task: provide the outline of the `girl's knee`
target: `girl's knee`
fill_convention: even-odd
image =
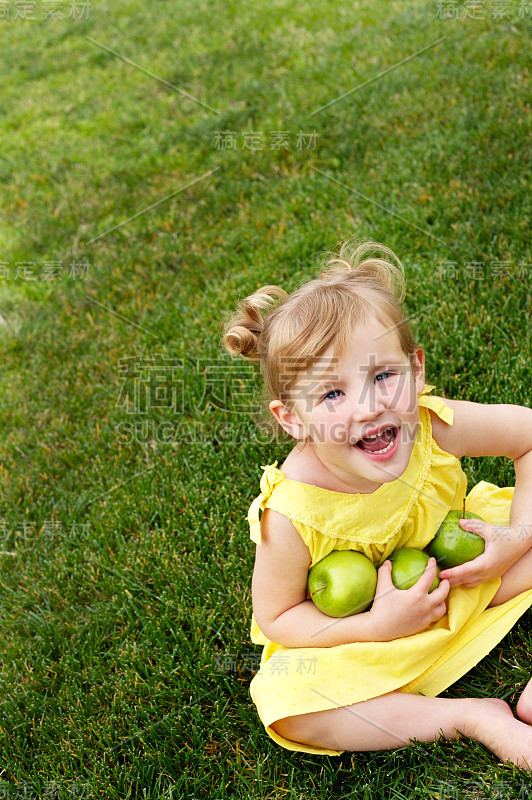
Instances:
[[[276,734],[287,740],[304,744],[307,744],[309,739],[317,732],[313,729],[317,726],[309,721],[309,717],[316,715],[297,715],[280,719],[274,722],[270,727]]]
[[[270,726],[275,733],[285,739],[292,741],[298,741],[294,738],[294,734],[298,727],[293,722],[298,718],[292,717],[286,717],[288,718],[283,718],[276,721]]]

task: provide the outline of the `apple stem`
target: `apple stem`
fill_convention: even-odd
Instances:
[[[466,509],[465,511],[466,501],[464,496],[463,503],[463,518],[465,518],[465,517]]]

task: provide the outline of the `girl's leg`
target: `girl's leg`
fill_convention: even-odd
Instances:
[[[396,692],[349,706],[277,720],[272,727],[280,735],[289,740],[325,749],[355,751],[391,749],[406,746],[413,739],[426,742],[439,740],[442,736],[446,739],[456,739],[461,734],[472,737],[483,744],[503,761],[510,761],[526,769],[532,768],[532,728],[515,718],[505,701],[495,699],[455,699],[433,698]]]
[[[522,592],[532,588],[532,549],[531,549],[521,557],[501,578],[501,584],[489,606],[497,606],[516,596]],[[527,723],[532,724],[532,680],[531,678],[522,693],[516,707],[516,712],[519,718]]]
[[[517,704],[516,711],[517,714],[520,719],[527,723],[532,724],[532,680],[531,678],[522,693]]]

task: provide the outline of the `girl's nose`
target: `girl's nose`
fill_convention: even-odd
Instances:
[[[382,397],[371,387],[364,387],[359,391],[359,396],[354,398],[352,409],[352,415],[356,422],[360,422],[372,420],[380,414],[384,410],[385,404]]]

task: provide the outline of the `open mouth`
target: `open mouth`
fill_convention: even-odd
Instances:
[[[363,450],[365,452],[375,455],[385,455],[393,449],[399,429],[392,427],[384,429],[380,434],[371,436],[365,437],[356,442],[356,446]]]

